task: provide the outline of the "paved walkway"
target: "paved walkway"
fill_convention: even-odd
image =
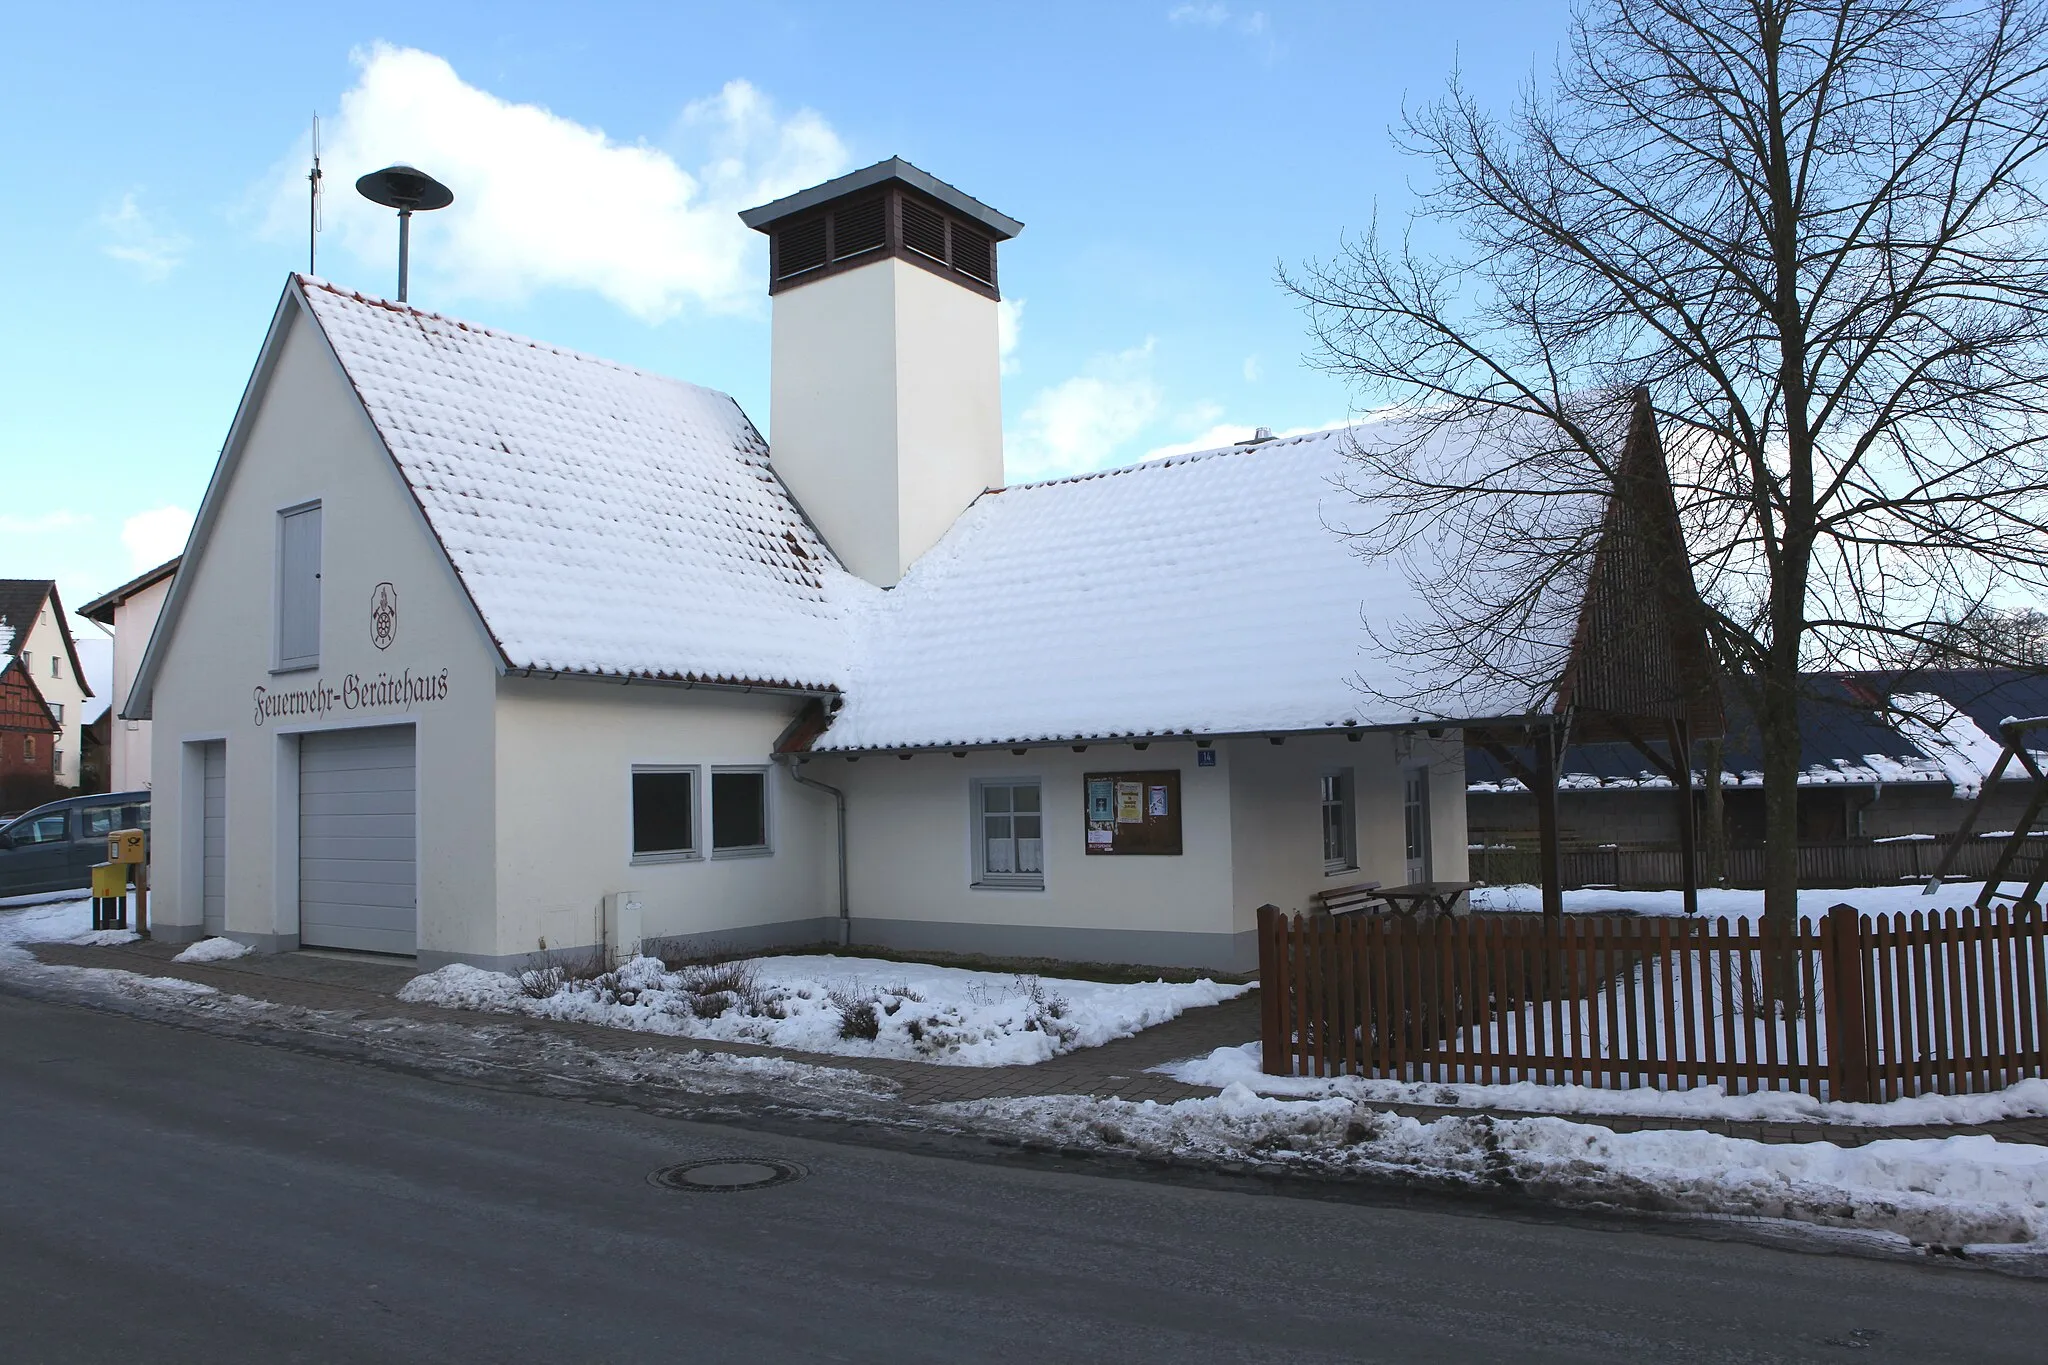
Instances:
[[[645,1049],[778,1057],[800,1063],[849,1069],[885,1081],[910,1105],[1059,1094],[1165,1102],[1217,1095],[1215,1088],[1184,1084],[1147,1069],[1255,1039],[1260,1031],[1256,993],[1216,1007],[1190,1010],[1171,1022],[1100,1047],[1076,1051],[1034,1066],[977,1068],[888,1059],[857,1058],[516,1016],[471,1014],[399,1001],[395,992],[418,971],[408,963],[316,951],[250,956],[212,964],[174,963],[179,945],[140,942],[108,947],[26,944],[43,963],[84,967],[110,967],[150,975],[177,977],[276,1005],[441,1023],[465,1017],[561,1037],[601,1052],[631,1053]],[[1847,1147],[1887,1138],[1944,1137],[1981,1134],[2007,1141],[2048,1145],[2048,1117],[1966,1126],[1930,1125],[1875,1127],[1813,1123],[1769,1123],[1619,1115],[1573,1116],[1614,1130],[1697,1129],[1768,1142],[1829,1141]],[[1408,1104],[1383,1104],[1376,1108],[1424,1119],[1489,1112],[1496,1118],[1529,1117],[1521,1113]]]

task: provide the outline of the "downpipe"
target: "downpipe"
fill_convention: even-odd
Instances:
[[[778,756],[788,758],[790,776],[797,784],[826,793],[834,799],[836,809],[839,946],[849,946],[851,939],[847,833],[847,803],[843,790],[803,775],[803,758],[795,756]]]

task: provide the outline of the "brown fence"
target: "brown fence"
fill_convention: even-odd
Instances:
[[[1936,871],[1954,840],[1946,838],[1806,843],[1798,848],[1800,886],[1851,888],[1921,881]],[[1560,871],[1565,888],[1610,887],[1637,889],[1671,889],[1680,886],[1681,864],[1677,846],[1662,844],[1623,844],[1606,846],[1567,848],[1560,851]],[[1541,879],[1536,848],[1520,844],[1476,845],[1469,850],[1470,876],[1488,884],[1533,883]],[[1988,877],[2008,840],[1978,836],[1964,841],[1947,879],[1951,881],[1980,881]],[[1753,889],[1763,886],[1765,852],[1761,846],[1738,846],[1726,850],[1724,882],[1728,886]],[[2032,837],[2023,843],[2028,857],[2048,855],[2048,837]]]
[[[1866,917],[1840,905],[1821,922],[1785,931],[1748,921],[1475,915],[1422,923],[1392,916],[1286,916],[1266,906],[1259,919],[1264,1070],[1272,1074],[1373,1076],[1415,1081],[1571,1083],[1604,1088],[1799,1090],[1823,1099],[1884,1100],[1915,1094],[1984,1092],[2048,1073],[2048,926],[2037,906]]]

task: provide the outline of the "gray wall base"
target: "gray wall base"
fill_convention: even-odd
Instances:
[[[823,942],[838,943],[838,920],[831,916],[753,925],[700,933],[648,937],[643,943],[650,948],[658,943],[674,945],[691,955],[710,955],[731,952],[749,952],[776,947],[813,945]],[[422,972],[459,962],[485,970],[515,974],[530,967],[543,958],[578,959],[598,951],[601,945],[589,944],[530,953],[495,955],[421,949],[415,957]]]
[[[274,954],[296,951],[300,946],[297,934],[272,934],[235,931],[229,931],[219,935],[247,945],[258,954]]]
[[[1007,957],[1042,957],[1069,961],[1250,972],[1257,968],[1257,939],[1254,930],[1236,934],[1077,928],[962,922],[900,920],[856,916],[852,922],[852,943],[873,945],[901,951],[937,951]]]
[[[150,937],[154,941],[172,944],[188,944],[208,937],[202,925],[166,924],[152,922],[150,926]]]

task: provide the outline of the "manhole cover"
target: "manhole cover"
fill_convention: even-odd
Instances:
[[[666,1188],[694,1192],[734,1192],[758,1189],[798,1180],[807,1173],[801,1166],[785,1161],[746,1157],[732,1157],[697,1161],[661,1168],[650,1176],[651,1182]]]

